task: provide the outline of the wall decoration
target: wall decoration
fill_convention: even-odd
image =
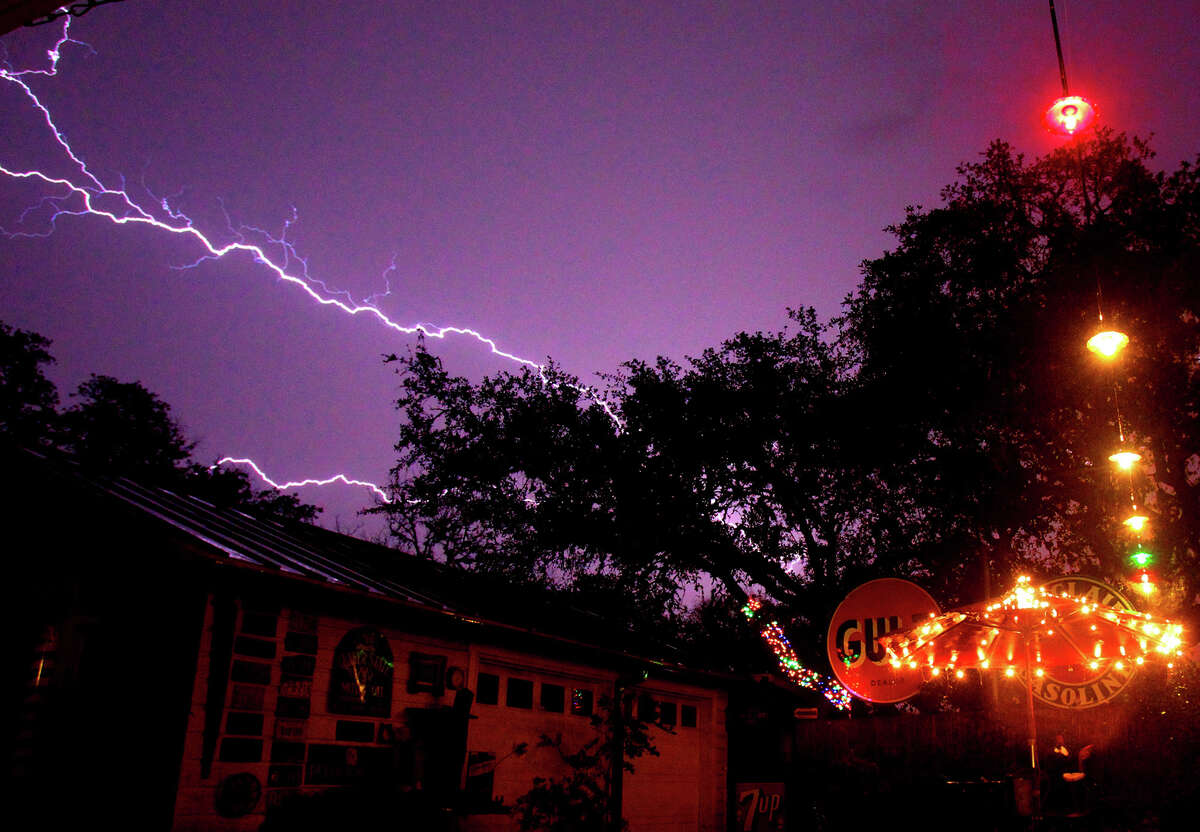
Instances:
[[[392,764],[392,750],[388,748],[364,747],[336,745],[314,745],[310,747],[306,770],[305,783],[309,785],[349,785],[362,782],[370,778],[384,776]]]
[[[226,734],[259,736],[263,733],[264,721],[264,716],[261,712],[257,713],[229,712],[226,718]]]
[[[295,610],[290,610],[288,618],[288,631],[292,632],[312,634],[316,634],[318,620],[317,616],[299,612]]]
[[[281,670],[284,675],[298,677],[310,677],[314,675],[315,669],[315,656],[311,655],[285,655],[281,660]]]
[[[267,685],[271,684],[271,674],[272,668],[270,664],[255,662],[235,660],[232,666],[230,678],[235,682],[247,682],[255,684]]]
[[[215,793],[215,807],[219,815],[228,818],[242,817],[252,812],[257,805],[262,795],[262,784],[256,776],[248,772],[242,772],[225,777],[220,783]]]
[[[275,722],[274,734],[276,739],[283,740],[294,740],[303,739],[306,734],[306,723],[302,720],[297,719],[277,718]]]
[[[258,738],[254,738],[230,736],[223,738],[220,745],[219,760],[223,762],[258,762],[262,761],[263,741]]]
[[[276,654],[276,641],[241,635],[235,640],[234,653],[242,655],[265,659],[273,659]]]
[[[285,638],[284,649],[289,652],[310,654],[315,655],[318,651],[318,640],[316,634],[308,634],[293,632],[288,632]]]
[[[348,742],[369,743],[374,742],[376,731],[374,722],[367,722],[347,720],[338,720],[335,727],[335,740]]]
[[[276,715],[285,718],[299,720],[307,719],[311,712],[310,698],[302,698],[279,696],[276,701]]]
[[[232,695],[230,705],[230,709],[241,710],[261,711],[264,706],[266,688],[254,685],[234,684],[232,688]]]
[[[299,766],[279,765],[273,765],[269,767],[268,782],[268,787],[299,787],[302,783],[303,768]]]
[[[428,692],[436,697],[443,696],[445,688],[446,666],[447,660],[445,656],[418,653],[414,652],[409,654],[409,676],[406,689],[410,693]]]
[[[306,747],[304,743],[277,740],[272,743],[270,757],[271,763],[303,763],[305,759]]]
[[[334,653],[329,700],[329,712],[341,714],[388,717],[390,713],[394,669],[393,654],[386,640],[378,631],[368,628],[361,628],[350,632],[340,642]]]
[[[279,690],[279,696],[299,698],[309,698],[311,695],[312,681],[310,678],[284,678],[281,682]]]

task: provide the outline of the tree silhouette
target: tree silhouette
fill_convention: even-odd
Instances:
[[[57,417],[58,394],[55,385],[43,374],[43,366],[55,363],[49,352],[51,341],[36,333],[13,328],[0,321],[0,436],[16,444],[33,447],[46,445],[52,441]]]
[[[841,342],[853,353],[859,382],[870,399],[888,403],[888,482],[912,495],[921,537],[947,561],[982,556],[1002,570],[1026,564],[1045,572],[1087,570],[1116,580],[1128,572],[1123,561],[1133,542],[1120,524],[1133,499],[1152,517],[1150,545],[1158,552],[1165,585],[1175,588],[1166,605],[1192,604],[1200,585],[1196,564],[1200,527],[1200,437],[1197,356],[1200,352],[1200,285],[1195,278],[1200,252],[1200,188],[1195,167],[1184,162],[1173,174],[1157,173],[1148,167],[1153,154],[1145,143],[1101,130],[1091,139],[1030,163],[1001,141],[990,146],[980,161],[960,167],[960,180],[944,190],[942,207],[912,210],[893,230],[898,247],[863,266],[863,281],[846,305]],[[1115,365],[1102,365],[1083,346],[1098,327],[1098,301],[1107,323],[1130,334],[1132,345]],[[1144,455],[1144,465],[1132,479],[1116,475],[1106,457],[1116,449],[1118,407],[1127,439]]]
[[[302,502],[297,496],[269,489],[256,491],[243,471],[200,465],[191,457],[195,446],[172,415],[170,405],[138,382],[123,382],[109,376],[92,374],[72,395],[76,403],[61,413],[57,413],[58,396],[54,384],[43,375],[41,366],[55,362],[48,350],[51,342],[39,334],[18,330],[0,322],[0,436],[17,445],[64,454],[90,473],[113,477],[127,477],[146,485],[165,487],[195,495],[218,507],[233,507],[278,520],[311,522],[322,509]]]
[[[606,381],[607,406],[621,416],[619,429],[579,381],[555,367],[489,376],[477,385],[451,375],[421,345],[400,360],[402,421],[388,517],[392,533],[405,549],[470,567],[561,583],[596,574],[666,592],[708,576],[738,599],[754,587],[783,603],[816,631],[847,588],[878,575],[915,575],[948,602],[980,598],[984,563],[998,580],[1022,564],[1047,573],[1087,570],[1117,580],[1131,541],[1120,525],[1131,494],[1149,513],[1167,592],[1163,606],[1190,604],[1200,590],[1197,550],[1200,537],[1200,280],[1200,186],[1195,166],[1157,174],[1147,144],[1103,131],[1031,163],[998,141],[975,163],[964,164],[935,209],[912,208],[892,231],[897,246],[862,266],[862,281],[832,325],[821,324],[811,310],[793,311],[787,331],[740,333],[693,359],[629,363]],[[1102,367],[1083,347],[1097,326],[1097,285],[1106,317],[1132,335],[1133,345],[1119,364]],[[1114,476],[1106,459],[1117,436],[1117,404],[1125,430],[1150,463],[1132,482]]]

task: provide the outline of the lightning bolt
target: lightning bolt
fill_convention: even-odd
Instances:
[[[49,206],[53,208],[50,232],[0,231],[10,237],[45,237],[52,233],[54,222],[62,215],[101,217],[116,225],[147,225],[166,233],[188,238],[200,244],[204,251],[190,266],[206,260],[220,259],[232,254],[245,253],[285,283],[302,291],[313,301],[323,306],[335,308],[351,316],[371,318],[398,333],[440,339],[453,335],[468,337],[487,347],[493,355],[541,371],[545,366],[501,349],[494,340],[473,329],[459,326],[439,326],[422,322],[407,325],[396,322],[374,305],[355,301],[345,292],[329,290],[323,283],[307,276],[307,262],[296,256],[294,246],[284,238],[268,237],[269,243],[283,247],[284,257],[272,257],[264,246],[247,241],[241,232],[233,242],[219,244],[195,226],[186,215],[172,208],[166,198],[159,199],[159,210],[167,219],[158,218],[153,210],[139,203],[129,192],[123,182],[120,188],[107,186],[88,167],[85,161],[73,150],[48,109],[30,86],[27,79],[37,76],[56,77],[63,47],[72,44],[91,49],[87,45],[69,36],[70,18],[65,18],[61,37],[47,53],[48,68],[16,71],[7,66],[0,70],[0,78],[19,87],[41,115],[54,139],[79,172],[78,181],[50,175],[38,170],[16,170],[0,162],[0,173],[19,180],[33,180],[65,191],[60,195],[44,197],[35,207]],[[288,268],[292,259],[302,264],[297,273]],[[294,217],[285,224],[285,231],[295,221]],[[246,227],[247,231],[265,232],[258,228]],[[24,220],[32,208],[21,214]],[[345,301],[332,295],[344,295]]]
[[[554,384],[546,378],[544,365],[501,349],[495,340],[471,328],[454,325],[442,326],[421,322],[402,325],[377,308],[374,301],[392,291],[387,276],[396,270],[394,261],[384,273],[385,291],[358,302],[348,292],[330,288],[326,283],[309,275],[308,264],[287,236],[298,215],[294,208],[279,237],[253,226],[235,226],[225,213],[233,241],[221,243],[197,228],[186,214],[172,207],[168,197],[154,197],[155,207],[146,206],[132,195],[123,179],[118,188],[104,183],[72,147],[47,108],[30,85],[31,79],[56,77],[64,48],[70,45],[95,52],[90,46],[70,36],[71,17],[64,18],[60,37],[46,53],[46,67],[16,70],[6,60],[0,70],[0,80],[16,85],[40,115],[46,127],[74,171],[68,176],[55,176],[36,169],[17,169],[0,161],[0,172],[11,179],[35,181],[57,192],[45,196],[20,214],[18,231],[0,227],[0,233],[10,238],[50,237],[60,216],[98,217],[118,226],[146,226],[199,243],[203,251],[195,261],[181,268],[189,268],[206,261],[244,253],[284,283],[299,290],[316,303],[354,317],[371,320],[403,335],[442,339],[456,335],[474,340],[496,356],[537,371],[544,384]],[[307,485],[321,485],[337,482],[367,487],[386,500],[380,487],[339,474],[326,479],[310,479],[295,483],[277,484],[249,459],[224,459],[250,466],[263,481],[278,489]],[[605,410],[619,433],[624,427],[612,403],[592,387],[569,385]],[[35,211],[47,208],[52,211],[47,231],[24,231],[25,219]],[[266,243],[251,242],[249,234],[259,235]],[[272,255],[268,250],[277,248],[283,253]]]
[[[381,487],[373,483],[350,478],[340,473],[323,479],[311,478],[302,480],[279,483],[268,477],[252,459],[244,458],[224,457],[211,466],[210,470],[225,464],[242,465],[248,467],[265,483],[277,490],[281,491],[308,486],[322,486],[339,483],[349,486],[366,488],[370,490],[384,503],[389,503],[393,501]]]

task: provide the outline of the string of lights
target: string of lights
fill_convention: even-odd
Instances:
[[[921,669],[930,677],[964,678],[964,667],[1001,670],[1007,678],[1017,676],[1028,646],[1031,671],[1038,678],[1045,676],[1044,666],[1080,666],[1095,671],[1106,661],[1119,673],[1143,665],[1150,656],[1166,659],[1168,670],[1182,654],[1183,625],[1146,613],[1104,605],[1087,599],[1034,586],[1029,576],[1021,576],[1013,590],[997,601],[975,609],[957,610],[934,617],[910,633],[882,638],[893,668]]]
[[[1115,368],[1112,377],[1112,393],[1119,447],[1108,457],[1127,477],[1131,514],[1121,522],[1135,537],[1135,548],[1129,559],[1135,570],[1134,583],[1144,595],[1149,596],[1155,591],[1155,582],[1148,568],[1153,561],[1153,556],[1143,548],[1141,537],[1150,519],[1139,511],[1133,479],[1135,464],[1141,460],[1141,454],[1127,445],[1127,436],[1119,402],[1119,383]],[[1096,108],[1087,100],[1070,92],[1054,0],[1049,0],[1049,9],[1057,56],[1063,95],[1046,111],[1045,122],[1050,130],[1069,139],[1083,134],[1096,122]],[[1099,330],[1087,341],[1087,349],[1102,360],[1114,363],[1131,341],[1127,334],[1107,326],[1104,319],[1102,281],[1097,274],[1096,297]],[[1080,150],[1080,184],[1085,210],[1090,206],[1083,169],[1083,158]]]
[[[792,646],[777,621],[772,621],[761,630],[761,635],[776,657],[782,671],[792,683],[798,686],[818,692],[839,710],[849,711],[851,706],[851,696],[848,690],[835,681],[824,676],[804,666],[799,660]],[[752,597],[741,609],[747,619],[753,620],[761,609],[761,601]]]

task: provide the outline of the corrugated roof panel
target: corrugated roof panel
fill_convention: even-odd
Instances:
[[[447,604],[388,578],[371,574],[360,564],[350,564],[343,560],[334,560],[271,521],[261,520],[234,509],[219,509],[197,498],[175,494],[164,489],[147,488],[127,480],[121,479],[106,482],[106,491],[208,544],[232,558],[340,585],[354,587],[374,594],[447,608]]]

